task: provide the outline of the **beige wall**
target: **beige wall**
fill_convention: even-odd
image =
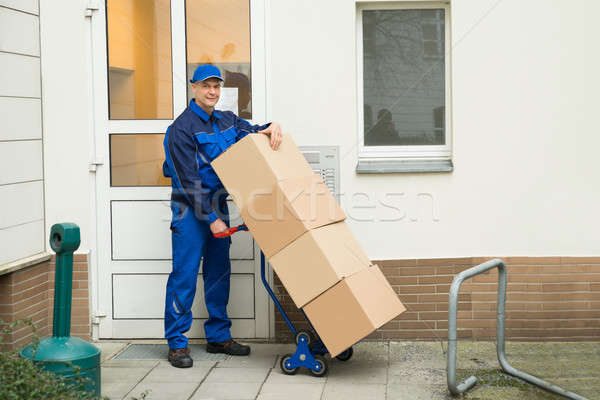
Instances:
[[[37,1],[26,1],[18,2],[2,0],[0,6],[0,174],[0,265],[45,251],[44,228],[44,177],[42,165],[42,133],[40,63],[40,42],[39,15]]]

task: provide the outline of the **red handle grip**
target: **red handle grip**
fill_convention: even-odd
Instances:
[[[226,232],[214,234],[212,235],[216,238],[222,238],[230,236],[239,231],[248,231],[248,227],[244,224],[242,224],[237,226],[228,228]]]

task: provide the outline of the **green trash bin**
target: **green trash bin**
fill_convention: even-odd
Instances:
[[[56,253],[56,266],[54,304],[53,335],[40,340],[37,348],[30,344],[20,352],[20,356],[31,360],[38,364],[46,370],[65,377],[69,383],[75,383],[77,374],[82,378],[86,379],[85,390],[99,397],[101,392],[100,369],[100,350],[95,346],[79,338],[70,336],[72,293],[73,259],[73,252],[80,246],[80,231],[77,225],[70,223],[61,223],[52,226],[50,236],[50,246]]]

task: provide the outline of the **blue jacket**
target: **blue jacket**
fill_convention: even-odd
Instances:
[[[232,111],[213,111],[211,117],[192,99],[189,105],[167,130],[164,141],[166,161],[163,165],[163,174],[172,179],[172,190],[171,201],[192,207],[197,217],[206,220],[211,223],[220,217],[215,213],[219,203],[225,199],[227,194],[220,180],[209,164],[230,146],[250,133],[255,133],[266,128],[271,124],[259,125],[252,125],[247,121],[237,116]]]

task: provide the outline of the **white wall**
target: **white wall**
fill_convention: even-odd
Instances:
[[[42,252],[45,248],[44,221],[44,200],[43,196],[44,180],[42,164],[42,146],[39,19],[37,1],[17,1],[0,0],[0,146],[0,265]]]
[[[61,222],[73,222],[80,226],[81,234],[81,244],[78,252],[85,252],[89,249],[90,227],[92,218],[91,201],[92,192],[88,170],[90,141],[87,86],[88,76],[86,61],[86,36],[87,22],[84,16],[85,1],[58,2],[49,0],[40,0],[40,24],[41,34],[42,72],[44,147],[44,167],[46,182],[46,234],[53,224]]]
[[[299,145],[341,145],[341,188],[346,194],[342,199],[354,231],[372,259],[498,255],[597,255],[600,220],[597,157],[600,140],[595,123],[598,105],[600,58],[595,41],[600,35],[600,26],[593,21],[600,12],[600,4],[592,0],[561,1],[451,0],[452,43],[452,100],[454,168],[452,173],[357,175],[357,102],[355,2],[347,0],[316,1],[268,0],[268,77],[270,116],[296,137]],[[42,47],[44,162],[46,185],[46,232],[54,222],[73,221],[82,228],[82,250],[89,248],[92,190],[88,176],[89,148],[87,83],[84,3],[40,1]],[[375,200],[391,192],[386,201],[401,211],[386,208]],[[351,196],[356,192],[364,192],[370,200]],[[376,206],[358,209],[352,205]],[[394,223],[380,220],[397,218]]]
[[[600,176],[597,153],[600,146],[600,132],[597,126],[600,85],[600,54],[597,50],[600,27],[595,20],[600,13],[600,3],[592,0],[562,1],[533,0],[527,1],[451,0],[452,50],[452,99],[454,171],[450,173],[357,175],[357,102],[356,52],[355,3],[345,0],[272,1],[269,8],[270,116],[296,137],[299,145],[341,145],[341,190],[346,193],[342,200],[355,233],[372,259],[423,258],[488,255],[599,255],[598,240],[600,236]],[[383,207],[376,199],[393,192],[386,201],[400,210]],[[354,192],[362,192],[369,196],[369,202],[362,196],[352,198]],[[356,209],[357,204],[375,209]],[[400,219],[395,222],[382,222],[386,219]]]

